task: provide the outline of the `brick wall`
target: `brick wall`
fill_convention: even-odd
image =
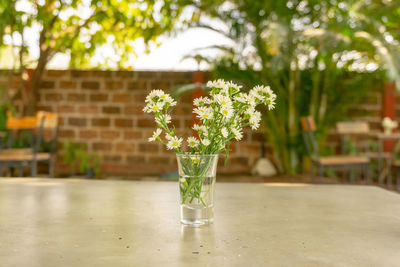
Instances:
[[[176,162],[174,153],[157,143],[149,143],[147,139],[155,129],[155,123],[152,116],[142,112],[146,95],[153,89],[163,89],[167,91],[174,86],[191,83],[193,72],[104,71],[48,70],[44,75],[39,94],[38,109],[58,112],[61,118],[60,123],[58,169],[60,173],[68,171],[67,166],[62,163],[62,145],[69,140],[79,143],[87,144],[88,152],[100,157],[102,165],[102,172],[106,174],[133,176],[147,174],[158,174],[176,170]],[[264,139],[261,133],[247,130],[241,142],[231,144],[232,151],[226,165],[222,164],[224,158],[219,165],[219,173],[248,173],[260,155],[260,141]],[[377,90],[370,93],[363,103],[352,108],[349,115],[356,120],[368,121],[374,129],[380,128],[381,119],[382,99],[381,92]],[[178,104],[173,111],[173,123],[177,129],[178,135],[191,135],[192,112],[191,95],[178,100]],[[333,129],[328,139],[327,145],[337,150],[339,140]],[[4,82],[4,77],[0,77],[0,82]],[[267,146],[267,153],[271,152]],[[396,111],[400,114],[400,108]]]
[[[126,175],[157,174],[176,170],[175,154],[158,143],[151,143],[147,141],[156,127],[153,117],[142,112],[144,105],[145,96],[154,88],[167,90],[177,85],[192,83],[192,72],[155,72],[137,71],[133,72],[115,71],[80,71],[70,70],[62,71],[48,70],[44,76],[39,95],[38,109],[51,111],[59,113],[61,118],[59,140],[61,144],[71,140],[75,142],[87,144],[88,152],[100,156],[102,172],[107,174]],[[249,172],[260,153],[260,142],[263,134],[247,131],[242,142],[232,145],[233,150],[226,165],[220,164],[220,172],[233,173]],[[191,132],[191,95],[178,100],[178,104],[173,111],[172,118],[178,134],[188,136]],[[58,169],[61,173],[67,170],[59,159]]]

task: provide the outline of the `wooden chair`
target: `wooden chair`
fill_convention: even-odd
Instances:
[[[345,145],[346,141],[350,140],[351,136],[365,137],[370,135],[371,131],[368,122],[338,122],[336,125],[337,131],[341,138],[341,142],[342,152],[343,153],[345,149]],[[362,152],[357,153],[357,155],[367,157],[371,160],[377,160],[379,173],[378,172],[379,182],[382,183],[382,177],[387,175],[389,181],[391,181],[391,165],[392,157],[391,153],[383,152],[371,152],[370,149],[369,144],[364,144],[364,148]],[[382,168],[382,161],[386,162],[385,163],[385,168]],[[383,169],[383,173],[381,170]]]
[[[22,171],[23,167],[30,166],[31,168],[31,176],[34,177],[37,175],[37,162],[47,162],[49,165],[49,173],[50,177],[54,177],[54,161],[56,149],[56,142],[58,131],[58,115],[54,113],[44,112],[37,112],[34,122],[32,118],[26,119],[27,118],[17,119],[12,118],[9,123],[7,120],[7,127],[11,132],[9,140],[12,140],[13,132],[17,130],[26,129],[32,130],[32,137],[31,148],[19,149],[4,149],[0,151],[0,165],[18,168],[19,176],[22,176]],[[42,141],[42,140],[50,139],[50,151],[43,153],[39,151]],[[13,141],[9,141],[9,148],[11,144]]]
[[[303,131],[303,135],[306,146],[307,151],[311,159],[312,163],[312,168],[311,173],[312,177],[312,181],[314,181],[314,168],[315,168],[319,177],[322,177],[324,172],[329,169],[336,170],[352,170],[357,169],[364,173],[365,182],[369,184],[369,164],[370,162],[368,157],[360,156],[346,156],[342,155],[321,157],[319,154],[319,150],[314,135],[315,130],[316,132],[316,126],[313,118],[309,116],[301,118],[301,126]]]

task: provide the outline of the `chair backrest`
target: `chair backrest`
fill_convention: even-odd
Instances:
[[[35,117],[22,117],[20,118],[14,117],[10,111],[7,112],[7,116],[6,129],[9,130],[21,130],[32,129],[36,128],[37,124],[37,118]]]
[[[365,134],[370,132],[370,128],[368,123],[366,122],[338,122],[336,125],[337,131],[338,133],[343,135],[348,134]]]
[[[314,119],[310,116],[306,116],[308,117],[302,117],[300,120],[303,133],[303,136],[307,151],[307,152],[312,159],[318,159],[319,157],[319,152],[317,143],[315,139],[314,133],[316,130],[316,125]]]

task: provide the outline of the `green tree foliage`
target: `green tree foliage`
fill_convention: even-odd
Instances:
[[[299,117],[312,114],[319,127],[319,140],[322,141],[331,127],[348,112],[349,107],[354,105],[365,95],[366,91],[374,86],[375,76],[381,71],[400,85],[399,65],[400,1],[378,0],[339,1],[309,0],[270,1],[232,0],[230,1],[203,1],[185,2],[196,7],[192,27],[204,27],[221,33],[232,41],[232,46],[214,47],[224,52],[222,57],[214,60],[214,71],[216,76],[236,80],[250,87],[257,83],[269,83],[277,95],[277,109],[264,117],[268,133],[268,138],[277,156],[279,165],[284,172],[294,173],[300,170],[304,151],[302,143]],[[214,20],[212,25],[203,20],[204,16],[210,17]],[[214,22],[219,21],[219,25]]]
[[[173,26],[179,19],[182,9],[172,0],[161,1],[151,0],[134,1],[104,0],[0,0],[0,58],[5,57],[13,61],[14,72],[20,75],[21,80],[20,87],[23,88],[29,86],[28,94],[24,96],[21,89],[14,97],[24,102],[28,106],[23,113],[32,113],[35,105],[37,92],[43,72],[48,62],[58,53],[68,54],[71,58],[70,67],[74,68],[85,67],[91,67],[90,58],[106,44],[113,49],[112,58],[107,58],[102,66],[108,66],[112,60],[120,68],[127,67],[127,61],[134,52],[134,41],[140,38],[146,43],[155,42],[157,37],[164,32],[172,30]],[[32,45],[28,46],[26,38],[28,32],[39,28],[38,40]],[[24,72],[27,67],[34,69],[29,82],[26,82],[29,76]],[[37,57],[33,59],[32,50],[37,50]]]

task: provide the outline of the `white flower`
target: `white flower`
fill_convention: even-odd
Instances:
[[[159,103],[155,103],[151,104],[149,108],[150,110],[150,112],[154,112],[155,113],[161,111],[163,109],[164,103],[160,102]]]
[[[209,81],[208,81],[206,86],[210,88],[214,88],[225,89],[228,87],[227,83],[222,79],[217,79],[219,80]]]
[[[165,136],[166,139],[170,141],[171,140],[176,136],[171,136],[170,134],[166,133]]]
[[[162,132],[163,131],[159,128],[157,128],[155,132],[154,130],[152,137],[151,137],[147,140],[150,142],[154,141],[159,137]]]
[[[203,135],[208,135],[208,133],[207,128],[203,125],[194,124],[193,126],[193,130],[197,131],[197,132],[202,134]]]
[[[257,111],[254,111],[250,116],[249,123],[252,129],[255,130],[260,126],[261,117],[261,113]]]
[[[195,98],[193,101],[193,104],[198,107],[201,107],[205,105],[206,104],[210,104],[210,99],[206,97],[197,97],[199,98]]]
[[[193,113],[197,114],[197,117],[203,120],[210,119],[214,118],[213,117],[213,113],[211,108],[207,107],[200,107],[193,110]]]
[[[217,93],[219,93],[227,95],[229,94],[229,87],[227,83],[222,79],[220,79],[216,80],[207,82],[207,87],[212,88],[216,88],[221,90],[217,90]],[[213,94],[213,91],[211,91],[211,94]]]
[[[183,140],[182,138],[179,138],[175,136],[174,137],[170,137],[170,138],[167,144],[167,149],[171,150],[174,149],[178,149],[180,146]]]
[[[228,128],[224,127],[221,129],[221,133],[224,138],[227,138],[229,134],[227,129]]]
[[[234,135],[236,140],[239,141],[241,140],[243,136],[242,129],[232,128],[231,130]]]
[[[198,146],[199,144],[199,140],[194,137],[189,137],[187,140],[187,142],[189,146],[189,147],[194,148]]]
[[[269,86],[265,86],[257,85],[250,91],[249,95],[251,95],[257,101],[263,102],[263,103],[267,105],[269,110],[273,109],[275,105],[276,96],[270,88]]]
[[[147,113],[151,113],[151,104],[150,103],[148,104],[143,108],[143,112]]]
[[[240,85],[238,85],[232,82],[233,81],[230,81],[226,82],[226,83],[229,88],[233,88],[237,90],[237,91],[241,91],[239,90],[243,87]]]
[[[162,125],[162,121],[166,122],[165,123],[165,124],[169,124],[171,121],[171,116],[167,114],[163,115],[158,116],[160,117],[155,117],[155,119],[156,123]]]
[[[210,140],[206,138],[205,138],[201,140],[201,143],[206,146],[210,145]]]
[[[221,107],[225,107],[230,108],[232,106],[232,102],[230,98],[228,96],[220,95],[222,94],[218,94],[214,96],[214,99]]]
[[[145,102],[148,103],[153,102],[157,99],[155,98],[160,98],[161,95],[165,95],[164,91],[163,90],[155,89],[157,90],[152,90],[146,98]]]
[[[229,107],[223,107],[220,112],[223,116],[226,119],[230,119],[233,115],[233,108]]]
[[[171,116],[167,114],[164,116],[165,123],[168,124],[171,122]]]
[[[240,93],[234,96],[234,101],[235,101],[246,104],[247,102],[248,95],[243,93]]]
[[[164,94],[160,96],[160,99],[162,99],[164,103],[168,104],[170,106],[174,106],[176,105],[176,101],[169,95],[168,94]]]

